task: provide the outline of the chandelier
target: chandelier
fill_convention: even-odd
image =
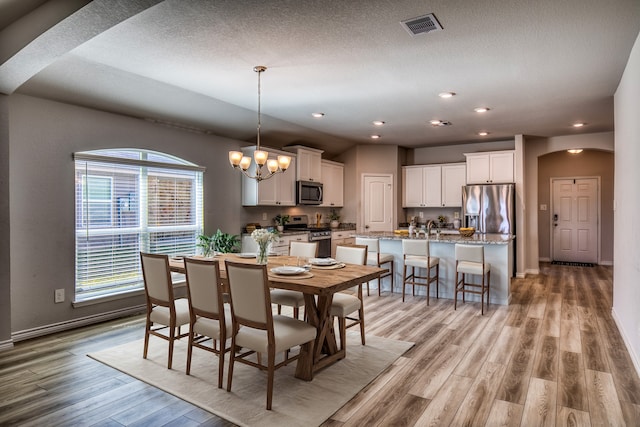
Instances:
[[[229,160],[233,168],[240,170],[246,176],[259,182],[272,177],[277,173],[285,172],[289,166],[291,161],[291,157],[278,154],[277,159],[269,159],[266,151],[261,150],[260,140],[261,118],[261,73],[267,70],[267,66],[256,66],[252,69],[258,73],[258,106],[257,143],[257,147],[253,154],[253,159],[256,165],[254,175],[248,172],[252,161],[252,157],[244,156],[242,152],[234,151],[229,151]],[[266,163],[268,173],[265,173],[262,168]]]

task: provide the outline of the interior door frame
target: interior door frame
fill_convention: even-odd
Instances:
[[[364,228],[365,226],[365,211],[364,207],[365,191],[365,177],[388,177],[391,181],[391,192],[392,190],[391,200],[393,201],[393,205],[391,211],[391,229],[393,232],[394,224],[397,224],[397,202],[396,181],[393,174],[389,173],[381,173],[365,172],[361,174],[361,196],[360,205],[361,209],[360,216],[361,226],[363,233],[368,230]]]
[[[596,237],[597,241],[596,246],[596,253],[597,264],[601,263],[601,214],[601,176],[572,176],[570,177],[550,177],[550,208],[548,212],[549,226],[549,257],[553,262],[554,254],[554,230],[553,223],[554,201],[554,181],[557,180],[596,179],[596,196],[597,226]]]

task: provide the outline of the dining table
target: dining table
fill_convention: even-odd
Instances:
[[[267,267],[269,283],[269,287],[302,292],[304,296],[305,304],[306,321],[315,327],[317,331],[313,354],[307,354],[301,349],[301,353],[297,363],[295,376],[300,379],[308,381],[312,380],[314,373],[346,357],[346,345],[342,345],[342,349],[338,346],[332,318],[329,314],[334,294],[360,285],[377,278],[388,270],[376,266],[341,263],[330,265],[311,265],[307,271],[296,275],[284,274],[277,274],[278,267],[295,266],[299,264],[300,258],[293,256],[269,256]],[[227,253],[214,256],[207,259],[219,261],[222,286],[228,289],[227,277],[225,267],[225,260],[255,264],[255,257],[249,258],[242,254]],[[185,270],[183,258],[169,258],[170,271],[184,274]]]

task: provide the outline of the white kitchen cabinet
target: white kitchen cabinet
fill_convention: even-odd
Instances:
[[[403,207],[428,207],[461,206],[461,188],[465,183],[465,165],[461,163],[459,164],[427,165],[419,166],[409,166],[403,167]]]
[[[337,245],[342,245],[355,244],[355,238],[351,236],[355,233],[355,230],[343,230],[339,231],[333,231],[331,238],[331,257],[335,259]]]
[[[447,207],[462,207],[462,188],[466,183],[466,165],[463,164],[442,165],[442,206]]]
[[[262,147],[263,150],[268,152],[269,158],[277,158],[278,155],[287,155],[291,157],[291,162],[289,168],[283,173],[278,173],[274,176],[266,180],[260,182],[242,175],[242,202],[243,206],[296,206],[296,177],[294,172],[296,165],[296,155]],[[256,147],[254,146],[242,148],[243,154],[252,157]],[[256,164],[253,161],[248,171],[250,175],[255,175]],[[269,174],[266,164],[263,168],[263,173]]]
[[[471,184],[500,183],[511,183],[515,181],[514,158],[514,150],[474,153],[465,153],[466,161],[466,183]]]
[[[276,241],[272,242],[270,248],[270,253],[275,255],[284,256],[289,255],[289,247],[291,241],[295,241],[308,242],[308,233],[298,233],[296,234],[284,234],[279,236]]]
[[[288,146],[283,149],[296,153],[297,158],[296,173],[297,180],[303,181],[322,182],[321,156],[324,151],[302,146],[297,145],[293,146]]]
[[[321,181],[323,185],[323,203],[319,206],[328,207],[342,207],[344,203],[344,164],[323,160],[321,164]]]

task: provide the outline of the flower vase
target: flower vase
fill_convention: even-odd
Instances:
[[[267,251],[268,247],[268,244],[259,244],[259,250],[257,254],[256,255],[256,260],[257,264],[262,265],[266,265],[268,262],[268,255]]]

